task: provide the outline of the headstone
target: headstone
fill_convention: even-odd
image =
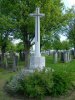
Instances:
[[[71,55],[69,50],[65,50],[61,52],[61,62],[66,62],[66,63],[71,61]]]
[[[69,58],[69,60],[72,61],[71,49],[70,51],[69,49],[69,55],[70,53]]]
[[[36,8],[36,12],[33,14],[31,14],[29,15],[35,18],[35,54],[33,55],[31,55],[30,62],[30,67],[28,68],[33,69],[43,69],[45,66],[45,57],[42,57],[40,51],[40,18],[44,16],[45,15],[40,13],[40,8]]]
[[[61,55],[60,60],[62,62],[64,62],[64,53],[65,52],[61,51]]]
[[[1,53],[0,55],[0,68],[2,64],[1,57]]]
[[[13,59],[13,71],[16,71],[17,69],[18,59],[18,55],[15,53],[14,52]]]
[[[6,68],[9,70],[16,71],[17,69],[18,57],[14,52],[11,52],[5,55]]]
[[[70,50],[68,50],[67,53],[67,61],[70,62],[71,61],[71,57]]]
[[[53,59],[54,63],[57,63],[58,61],[58,52],[56,51],[54,51],[53,55]]]
[[[25,52],[20,50],[19,53],[20,61],[25,61]]]
[[[71,51],[72,59],[74,59],[74,50],[72,49]]]
[[[7,59],[9,54],[7,53],[5,53],[5,67],[7,68],[8,67],[8,63]]]
[[[64,62],[68,62],[68,52],[66,51],[64,51]]]

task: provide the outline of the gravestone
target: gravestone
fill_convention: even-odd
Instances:
[[[13,71],[16,71],[17,69],[18,60],[18,56],[15,52],[13,55]]]
[[[69,49],[67,52],[67,61],[70,62],[71,60],[71,54]]]
[[[42,57],[40,51],[40,18],[44,16],[45,15],[40,13],[40,8],[36,8],[36,12],[33,14],[31,14],[29,15],[35,18],[35,54],[31,55],[30,60],[30,65],[29,69],[43,69],[45,66],[45,57]]]
[[[69,58],[69,60],[72,61],[71,49],[70,51],[69,49],[69,55],[70,53]]]
[[[66,62],[66,63],[71,61],[71,54],[69,50],[65,50],[61,52],[61,62]]]
[[[74,59],[74,50],[72,49],[71,51],[72,59]]]
[[[21,50],[19,52],[19,57],[20,61],[25,61],[25,52]]]
[[[14,52],[11,52],[5,55],[6,63],[6,68],[9,70],[16,71],[17,69],[18,57]]]
[[[66,51],[64,51],[64,62],[68,62],[68,52]]]
[[[61,51],[61,55],[60,60],[62,62],[64,62],[64,53],[65,52]]]
[[[58,53],[59,52],[55,51],[53,53],[53,62],[56,63],[58,62]]]
[[[2,64],[1,57],[1,53],[0,55],[0,68]]]

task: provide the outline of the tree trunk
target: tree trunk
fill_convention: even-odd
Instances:
[[[2,50],[1,53],[1,67],[4,67],[4,50]]]
[[[26,49],[25,52],[25,67],[28,68],[29,68],[30,60],[30,49]]]
[[[75,58],[75,45],[74,47],[74,60]]]

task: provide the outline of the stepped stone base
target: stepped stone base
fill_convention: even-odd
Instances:
[[[30,65],[29,69],[34,69],[32,70],[37,69],[43,69],[45,66],[45,57],[40,56],[42,57],[37,57],[33,55],[31,55],[30,61]]]

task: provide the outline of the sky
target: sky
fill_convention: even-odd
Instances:
[[[64,3],[66,7],[71,8],[73,6],[75,6],[75,0],[62,0]]]

